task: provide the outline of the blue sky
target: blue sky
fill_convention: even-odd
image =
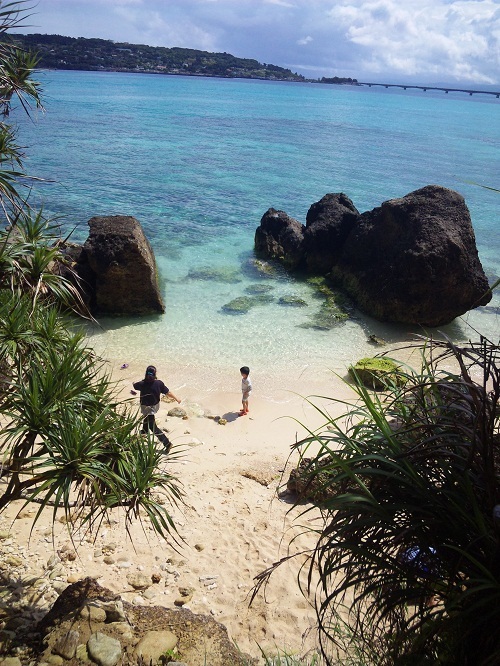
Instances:
[[[485,84],[500,84],[500,0],[35,0],[36,4],[24,32],[56,33],[76,37],[92,37],[170,47],[176,46],[226,52],[289,68],[308,77],[346,76],[369,81],[406,82],[470,82]]]

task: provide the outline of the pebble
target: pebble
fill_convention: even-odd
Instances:
[[[52,569],[58,564],[60,563],[60,559],[58,555],[52,555],[47,562],[46,567],[47,570]]]
[[[113,627],[114,631],[118,632],[126,639],[130,639],[134,636],[130,626],[128,622],[114,622]]]
[[[166,630],[162,631],[148,631],[136,646],[135,654],[142,659],[142,663],[159,663],[162,655],[166,652],[175,648],[178,642],[177,636],[171,631]]]
[[[174,600],[174,605],[178,607],[181,607],[190,602],[192,598],[192,595],[188,596],[183,596],[179,597]]]
[[[59,595],[68,587],[68,583],[64,581],[54,581],[52,585],[53,590]]]
[[[59,577],[63,577],[66,573],[64,567],[60,565],[56,565],[49,574],[49,580],[53,580]]]
[[[122,653],[121,646],[119,641],[100,632],[97,632],[91,635],[87,643],[87,648],[90,658],[101,666],[116,666],[121,659]]]
[[[107,615],[104,609],[93,604],[85,604],[80,611],[80,617],[83,619],[92,621],[97,622],[105,622]]]
[[[89,660],[88,653],[86,644],[81,644],[77,646],[76,655],[77,659],[78,659],[86,664]]]
[[[204,550],[205,546],[203,544],[197,543],[194,547],[196,550],[200,552]]]
[[[150,578],[143,574],[139,572],[133,572],[127,575],[127,581],[130,586],[137,590],[144,590],[151,586],[152,582]]]
[[[132,604],[139,606],[144,606],[145,604],[143,597],[139,596],[137,596],[132,599]]]
[[[105,564],[110,565],[115,564],[115,559],[110,555],[106,555],[103,560]]]
[[[22,509],[16,516],[15,519],[23,519],[30,518],[33,516],[33,512],[30,510],[26,509]]]
[[[70,630],[66,635],[59,638],[56,642],[53,648],[53,652],[67,660],[71,659],[75,656],[80,636],[79,631]]]

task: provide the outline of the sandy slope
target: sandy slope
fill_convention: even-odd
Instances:
[[[227,627],[231,638],[246,652],[258,656],[260,645],[271,652],[278,648],[302,654],[315,646],[315,615],[309,601],[300,592],[297,581],[303,556],[286,563],[273,575],[265,593],[260,593],[250,607],[249,602],[256,576],[280,558],[313,545],[314,541],[300,526],[315,526],[318,516],[315,512],[299,518],[305,507],[295,508],[278,497],[277,488],[289,478],[287,472],[298,459],[297,452],[288,461],[291,443],[307,434],[299,421],[311,428],[318,426],[324,419],[301,397],[288,395],[285,402],[269,402],[253,392],[250,416],[238,417],[241,395],[237,378],[233,393],[196,392],[191,396],[188,386],[178,389],[174,381],[171,386],[191,415],[196,411],[195,403],[213,414],[226,417],[227,425],[220,425],[212,419],[192,415],[186,420],[166,416],[172,403],[162,403],[158,419],[160,426],[167,428],[175,446],[173,458],[166,463],[169,470],[179,477],[185,493],[185,506],[172,509],[183,541],[176,552],[173,544],[157,539],[146,522],[144,531],[138,521],[133,527],[130,540],[126,535],[120,513],[114,513],[109,523],[102,526],[94,541],[79,534],[78,557],[61,563],[54,579],[62,584],[89,575],[133,603],[171,605],[180,598],[180,589],[193,593],[187,606],[195,612],[210,613]],[[66,526],[57,519],[51,540],[51,512],[44,512],[30,537],[33,509],[14,520],[20,505],[10,507],[0,522],[2,530],[10,526],[13,543],[25,562],[24,575],[41,575],[52,555],[71,547]],[[117,361],[113,372],[123,383],[123,397],[130,397],[131,381],[141,378],[143,368],[129,367],[121,371]],[[135,591],[126,578],[133,572],[141,572],[150,578],[154,572],[162,578],[143,592]],[[338,396],[349,391],[337,380],[324,390]],[[48,592],[41,601],[41,612],[53,598]]]

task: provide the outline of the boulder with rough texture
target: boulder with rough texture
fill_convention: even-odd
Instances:
[[[92,218],[88,222],[90,229],[89,236],[78,259],[77,272],[90,284],[91,302],[91,309],[98,314],[123,315],[140,315],[163,313],[165,309],[159,289],[156,263],[153,251],[138,220],[133,217],[118,215]]]
[[[322,274],[329,273],[341,254],[344,243],[352,230],[359,220],[360,214],[350,199],[344,193],[326,194],[322,199],[311,206],[306,217],[306,228],[304,234],[304,251],[307,267],[310,272]]]
[[[137,664],[139,658],[143,664],[158,663],[158,652],[168,650],[175,646],[177,659],[191,666],[253,666],[259,661],[240,652],[229,638],[226,628],[209,616],[195,614],[186,609],[133,605],[120,599],[118,595],[101,586],[93,578],[85,578],[66,588],[52,608],[37,626],[37,638],[31,647],[37,663],[53,663],[60,646],[70,631],[78,634],[80,644],[72,658],[68,654],[64,661],[65,666],[77,666],[88,662],[87,655],[96,663],[102,666],[113,666],[117,664]],[[126,621],[115,621],[121,618],[109,616],[101,622],[90,622],[81,615],[81,609],[91,604],[99,604],[104,608],[112,609],[116,604],[120,605],[120,617],[124,616]]]
[[[428,185],[401,198],[388,201],[371,211],[360,214],[345,194],[328,194],[309,208],[306,229],[282,211],[268,210],[256,231],[255,250],[264,256],[280,259],[290,269],[305,267],[311,273],[329,276],[344,288],[362,310],[379,320],[436,327],[446,324],[471,309],[489,303],[492,295],[478,255],[470,214],[463,197],[455,191],[436,185]]]
[[[257,253],[266,257],[278,259],[291,269],[299,268],[303,262],[304,256],[303,247],[304,225],[289,216],[284,212],[270,208],[263,216],[255,234],[255,249]]]
[[[333,272],[357,303],[364,311],[380,320],[434,326],[444,325],[474,307],[488,303],[491,298],[488,282],[479,259],[469,211],[462,196],[456,192],[437,185],[430,185],[397,199],[387,201],[378,208],[363,214],[345,242],[342,255]]]

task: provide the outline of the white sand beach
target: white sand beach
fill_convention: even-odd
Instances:
[[[208,613],[227,627],[230,638],[246,653],[259,657],[259,645],[272,655],[278,649],[303,655],[317,646],[314,607],[298,588],[298,578],[305,582],[305,572],[299,573],[306,556],[302,555],[281,566],[272,576],[269,586],[249,605],[256,576],[284,556],[314,546],[314,535],[307,533],[307,529],[318,525],[319,514],[313,511],[300,515],[309,505],[295,507],[278,497],[278,489],[287,481],[290,468],[299,461],[297,452],[290,457],[290,445],[307,434],[305,427],[312,430],[324,422],[323,416],[302,396],[290,393],[289,386],[299,378],[288,378],[283,389],[275,388],[274,402],[260,396],[256,377],[248,416],[238,417],[241,396],[238,372],[231,392],[190,390],[188,377],[165,377],[166,382],[188,411],[188,419],[168,417],[168,410],[177,403],[162,402],[157,421],[174,443],[173,456],[165,465],[182,482],[186,505],[172,509],[172,513],[182,539],[179,546],[156,537],[147,521],[133,525],[130,535],[126,534],[120,512],[114,512],[109,523],[103,524],[97,534],[79,541],[76,560],[64,555],[72,550],[67,528],[57,517],[52,537],[52,512],[45,511],[30,536],[35,509],[25,510],[16,518],[21,504],[11,505],[0,520],[1,550],[21,559],[19,577],[46,575],[51,566],[60,589],[82,577],[91,576],[132,603],[173,607],[183,591],[191,596],[186,606],[196,613]],[[130,396],[131,383],[143,377],[144,367],[131,363],[122,370],[120,359],[111,364],[114,376],[122,383],[123,396],[138,402],[138,396]],[[354,393],[333,373],[320,394],[338,399],[353,399]],[[126,579],[133,572],[158,575],[160,581],[141,592],[135,591]],[[344,407],[326,398],[316,398],[314,402],[334,415],[342,413]],[[52,604],[55,592],[51,588],[38,600],[40,615]],[[228,420],[226,426],[194,413],[199,408]],[[309,388],[319,388],[313,376],[309,384],[303,377],[302,386],[306,397]]]

